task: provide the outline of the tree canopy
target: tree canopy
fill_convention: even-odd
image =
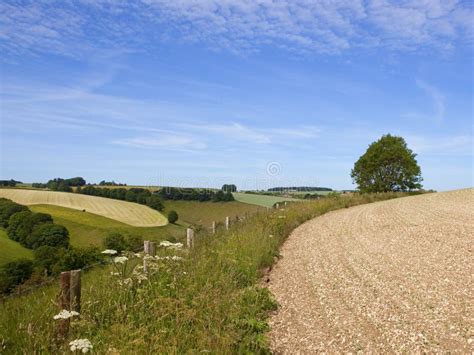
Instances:
[[[383,136],[377,141],[372,143],[355,164],[351,174],[353,181],[358,185],[358,189],[363,192],[409,191],[422,188],[421,170],[415,158],[416,154],[409,149],[403,138],[388,134]]]

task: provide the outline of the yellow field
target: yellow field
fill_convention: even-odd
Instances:
[[[20,204],[27,205],[47,204],[60,206],[80,210],[82,210],[122,222],[132,226],[143,227],[162,226],[167,224],[167,220],[161,213],[146,206],[134,203],[118,200],[72,193],[47,191],[43,191],[20,189],[0,189],[0,197],[8,198]]]

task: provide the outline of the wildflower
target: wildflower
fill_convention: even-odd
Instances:
[[[141,254],[137,253],[135,253],[134,256],[137,257],[141,257]]]
[[[116,272],[110,272],[110,275],[115,276],[121,275],[119,274],[121,273]]]
[[[269,238],[273,238],[273,235],[269,235]]]
[[[57,320],[60,319],[68,319],[74,316],[78,316],[79,314],[79,313],[75,311],[61,310],[61,312],[53,317],[53,319]]]
[[[112,249],[107,249],[101,252],[102,254],[113,255],[117,254],[117,251]]]
[[[117,283],[121,286],[125,286],[124,285],[126,286],[131,284],[132,283],[132,279],[131,278],[127,278],[127,279],[117,281],[119,282]]]
[[[168,248],[173,248],[175,249],[184,247],[182,243],[174,243],[167,241],[162,241],[161,243],[160,241],[160,246]]]
[[[118,256],[120,257],[115,257],[114,260],[115,264],[116,263],[124,264],[128,259],[127,257],[123,256]]]
[[[71,352],[72,351],[76,351],[77,350],[82,351],[82,353],[86,353],[93,348],[92,344],[91,343],[88,339],[77,339],[75,340],[74,340],[69,343]]]
[[[173,256],[171,259],[176,261],[181,260],[184,258],[177,256]]]
[[[154,259],[154,257],[150,255],[146,255],[142,258],[145,260],[149,260]]]

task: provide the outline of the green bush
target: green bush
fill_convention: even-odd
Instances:
[[[173,210],[168,213],[168,219],[169,223],[170,223],[174,224],[178,219],[179,218],[177,212]]]
[[[138,235],[128,235],[125,240],[126,249],[130,251],[132,251],[136,252],[142,249],[143,247],[143,237]]]
[[[19,212],[24,211],[29,209],[27,207],[16,203],[10,200],[6,199],[0,199],[0,224],[3,228],[7,228],[8,226],[8,222],[11,216],[16,213]]]
[[[53,272],[53,268],[56,264],[58,262],[61,251],[61,248],[44,245],[45,246],[41,246],[34,250],[34,263],[37,268],[41,270],[46,270],[48,275],[51,275]]]
[[[126,249],[127,249],[127,244],[123,235],[115,232],[110,234],[104,239],[104,245],[105,249],[111,249],[115,250],[119,253]]]
[[[15,287],[23,282],[28,279],[31,275],[33,271],[33,261],[23,259],[10,262],[4,265],[0,269],[0,293],[8,293],[12,291]]]
[[[62,247],[67,248],[69,245],[69,232],[64,226],[50,223],[44,223],[34,227],[33,231],[26,239],[25,246],[31,249],[35,249],[41,246],[45,245],[55,247]]]
[[[52,215],[41,213],[33,213],[27,209],[26,211],[18,212],[12,215],[9,220],[8,224],[7,233],[10,239],[14,240],[27,247],[26,240],[31,234],[33,230],[37,225],[45,223],[53,223]]]
[[[102,260],[102,256],[98,248],[94,247],[90,247],[88,248],[80,248],[60,249],[59,254],[59,259],[54,265],[52,269],[52,274],[58,274],[63,271],[67,271],[72,270],[81,269],[87,266],[97,263]]]

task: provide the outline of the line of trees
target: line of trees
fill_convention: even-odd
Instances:
[[[35,279],[39,282],[44,276],[45,270],[47,275],[57,274],[62,271],[81,268],[101,258],[99,250],[95,248],[78,249],[70,247],[69,240],[69,232],[64,226],[54,223],[51,215],[42,213],[34,213],[24,206],[7,199],[0,198],[0,222],[2,227],[6,229],[8,237],[25,247],[33,250],[34,260],[22,259],[5,264],[0,269],[0,293],[9,293],[18,285],[26,281]],[[36,277],[31,276],[36,273]]]
[[[13,187],[17,185],[15,184],[21,184],[21,182],[19,181],[13,180],[15,179],[11,179],[9,180],[0,180],[0,186]]]
[[[46,184],[42,183],[33,183],[31,187],[38,188],[47,188],[53,191],[72,192],[72,187],[78,187],[86,185],[86,180],[81,177],[75,177],[73,178],[65,179],[61,178],[57,178],[49,180]]]
[[[164,207],[162,201],[160,197],[156,195],[151,193],[148,189],[140,188],[109,188],[95,187],[91,185],[88,185],[83,187],[79,187],[76,189],[76,193],[95,196],[103,197],[133,202],[149,206],[149,207],[159,211],[162,211]]]
[[[186,188],[164,187],[158,191],[154,193],[159,196],[165,200],[177,200],[198,201],[205,202],[203,201],[223,202],[234,201],[234,197],[230,191],[225,192],[222,190],[218,190],[216,191],[204,189]]]
[[[98,185],[101,186],[127,186],[127,184],[121,183],[117,183],[114,181],[107,181],[104,180],[100,181]]]
[[[292,187],[278,187],[270,188],[266,191],[273,192],[280,192],[293,191],[303,192],[324,191],[334,191],[330,188],[324,187],[319,187],[299,186],[296,186]]]

